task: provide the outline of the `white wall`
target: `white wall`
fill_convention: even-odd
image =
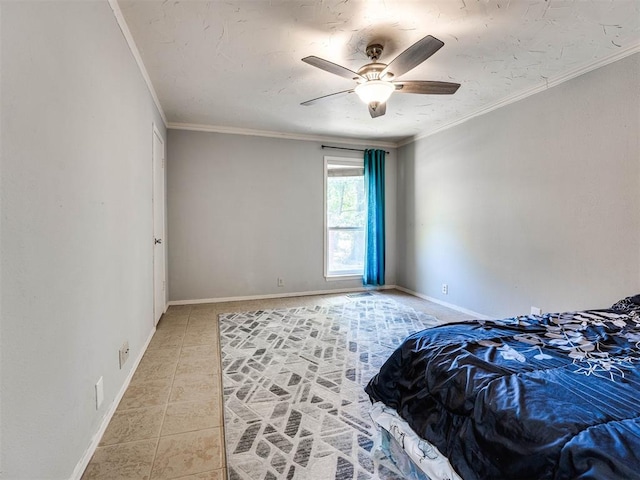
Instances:
[[[1,115],[2,135],[0,181],[1,340],[0,429],[2,434],[0,478],[7,479],[67,479],[80,461],[152,330],[152,240],[151,167],[152,126],[154,122],[166,133],[142,78],[107,1],[73,2],[1,2]],[[94,385],[100,376],[104,376],[105,400],[99,411],[95,408]],[[132,353],[124,370],[118,369],[118,348],[127,339]]]
[[[352,152],[321,149],[321,143],[284,139],[176,130],[169,130],[167,179],[168,193],[169,289],[171,300],[213,299],[327,290],[362,286],[361,280],[326,282],[323,275],[323,159],[325,155],[355,156]],[[396,171],[395,150],[387,148],[386,173],[386,194],[387,244],[386,284],[395,284],[395,201]],[[285,287],[277,287],[277,277],[285,278]]]
[[[554,311],[608,306],[615,300],[640,291],[640,93],[640,55],[636,54],[526,99],[400,148],[398,166],[398,283],[416,292],[494,317],[528,313],[531,305]],[[441,283],[449,284],[449,295],[440,294]]]

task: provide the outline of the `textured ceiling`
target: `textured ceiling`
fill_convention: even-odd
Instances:
[[[639,50],[640,41],[640,0],[557,0],[468,0],[408,1],[381,0],[215,1],[180,1],[118,0],[119,5],[170,124],[192,124],[303,135],[321,135],[396,142],[433,131],[533,89],[539,88],[601,60]],[[316,55],[354,70],[369,62],[363,50],[374,41],[385,45],[381,61],[387,63],[410,45],[429,34],[441,39],[446,45],[424,63],[403,76],[401,80],[439,80],[462,84],[454,96],[434,96],[394,93],[388,102],[386,115],[372,120],[365,105],[354,95],[347,95],[310,106],[300,106],[300,102],[353,87],[355,83],[302,63],[301,57]]]

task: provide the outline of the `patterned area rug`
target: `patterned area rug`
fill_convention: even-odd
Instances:
[[[358,298],[330,307],[322,306],[223,314],[219,316],[223,371],[225,431],[229,479],[337,479],[341,480],[400,479],[389,460],[373,453],[375,431],[368,414],[371,404],[363,388],[397,346],[409,334],[438,324],[438,319],[386,299],[373,297]]]

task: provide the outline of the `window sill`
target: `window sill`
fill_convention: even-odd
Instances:
[[[362,279],[363,274],[348,274],[346,275],[333,275],[325,276],[325,280],[328,281],[336,281],[353,280]]]

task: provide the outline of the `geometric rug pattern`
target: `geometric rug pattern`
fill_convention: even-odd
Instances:
[[[439,324],[436,318],[390,300],[373,295],[330,306],[305,307],[220,314],[219,321],[221,342],[225,429],[228,479],[235,480],[316,479],[358,480],[381,479],[385,480],[400,479],[389,459],[373,454],[375,430],[368,414],[371,404],[363,388],[388,357],[408,334]]]

